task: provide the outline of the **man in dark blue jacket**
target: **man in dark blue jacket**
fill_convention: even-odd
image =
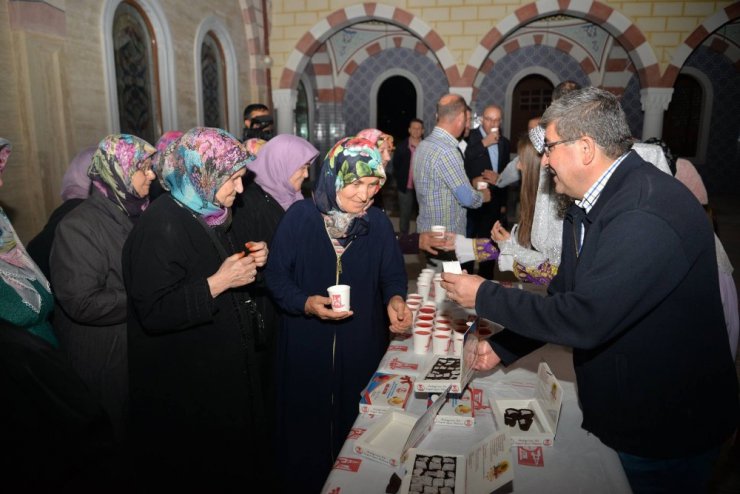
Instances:
[[[721,444],[732,435],[738,424],[738,386],[727,338],[718,285],[714,241],[707,217],[686,188],[630,151],[630,134],[623,111],[614,95],[594,87],[569,93],[549,107],[540,124],[547,130],[543,163],[553,175],[557,191],[577,199],[564,218],[562,262],[545,298],[520,290],[511,290],[474,276],[444,274],[445,288],[453,300],[508,328],[480,344],[476,369],[489,369],[501,362],[507,365],[547,342],[572,346],[584,427],[617,451],[634,492],[704,492]]]

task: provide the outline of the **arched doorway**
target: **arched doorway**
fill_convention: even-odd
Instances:
[[[381,85],[377,94],[377,128],[393,136],[396,143],[408,136],[409,121],[417,116],[417,95],[415,87],[408,78],[398,75],[387,78]]]
[[[512,144],[512,152],[516,152],[516,148],[519,136],[528,130],[528,121],[532,118],[540,117],[551,102],[553,88],[553,84],[544,76],[534,74],[527,76],[520,80],[514,89],[512,97],[511,120],[511,127],[509,133]]]
[[[683,74],[679,74],[674,85],[674,91],[670,105],[664,115],[662,138],[670,148],[674,156],[689,157],[697,157],[697,150],[704,97],[702,87],[694,77]]]

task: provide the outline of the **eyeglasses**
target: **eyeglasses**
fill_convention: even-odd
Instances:
[[[544,143],[544,154],[549,157],[550,155],[551,149],[558,145],[563,144],[569,143],[577,140],[579,139],[568,139],[566,140],[562,140],[551,143],[548,143],[546,140]]]

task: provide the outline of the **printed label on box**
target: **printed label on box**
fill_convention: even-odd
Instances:
[[[404,345],[389,345],[387,352],[407,352],[408,350],[408,346]]]
[[[355,440],[362,436],[362,434],[367,430],[364,428],[352,428],[349,433],[347,437],[347,440]]]
[[[357,472],[359,469],[362,461],[361,459],[344,457],[338,457],[335,462],[333,469],[353,472]]]
[[[532,448],[521,446],[517,446],[518,454],[518,463],[522,465],[540,467],[544,467],[544,456],[542,447],[532,447]]]

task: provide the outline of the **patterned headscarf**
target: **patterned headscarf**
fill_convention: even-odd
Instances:
[[[366,139],[373,143],[378,150],[380,152],[383,166],[387,166],[392,154],[395,149],[394,144],[394,138],[391,136],[378,129],[372,128],[361,130],[356,136],[357,137]]]
[[[210,227],[223,224],[229,218],[229,209],[215,203],[215,196],[220,187],[235,173],[246,166],[254,158],[236,138],[222,129],[197,127],[188,131],[162,153],[159,157],[158,169],[161,174],[163,186],[168,190],[173,198],[203,218]]]
[[[297,201],[303,198],[301,191],[296,191],[289,179],[300,168],[307,163],[311,163],[318,156],[319,151],[305,139],[289,134],[281,134],[268,141],[262,146],[256,159],[248,165],[249,170],[255,173],[254,181],[266,192],[279,203],[284,210]]]
[[[261,149],[268,141],[258,138],[250,138],[243,143],[246,148],[248,152],[256,156]]]
[[[93,156],[97,149],[97,146],[91,146],[83,149],[72,159],[63,177],[61,195],[63,202],[72,199],[85,199],[89,196],[91,183],[91,179],[88,175],[88,171],[91,165]]]
[[[162,153],[168,146],[170,144],[182,136],[184,133],[180,131],[167,131],[161,135],[157,142],[155,146],[157,153]]]
[[[4,283],[14,289],[24,304],[37,314],[40,312],[42,302],[40,295],[31,282],[37,282],[50,292],[49,283],[44,275],[26,252],[4,210],[0,207],[0,277]],[[12,148],[11,143],[5,139],[0,138],[0,175],[3,172]]]
[[[328,153],[323,163],[315,185],[314,194],[314,201],[319,211],[323,214],[326,227],[331,237],[339,240],[343,245],[355,236],[364,234],[367,230],[367,222],[364,218],[365,212],[354,214],[344,212],[337,203],[337,192],[347,185],[362,177],[377,177],[381,180],[378,189],[383,186],[386,178],[381,156],[374,143],[364,138],[352,137],[346,137],[339,141]]]
[[[149,204],[149,197],[140,197],[134,189],[131,180],[134,174],[144,166],[146,160],[152,156],[156,150],[152,145],[135,136],[127,134],[114,134],[105,138],[99,143],[98,148],[93,156],[91,166],[87,174],[96,188],[130,217],[139,217]]]

